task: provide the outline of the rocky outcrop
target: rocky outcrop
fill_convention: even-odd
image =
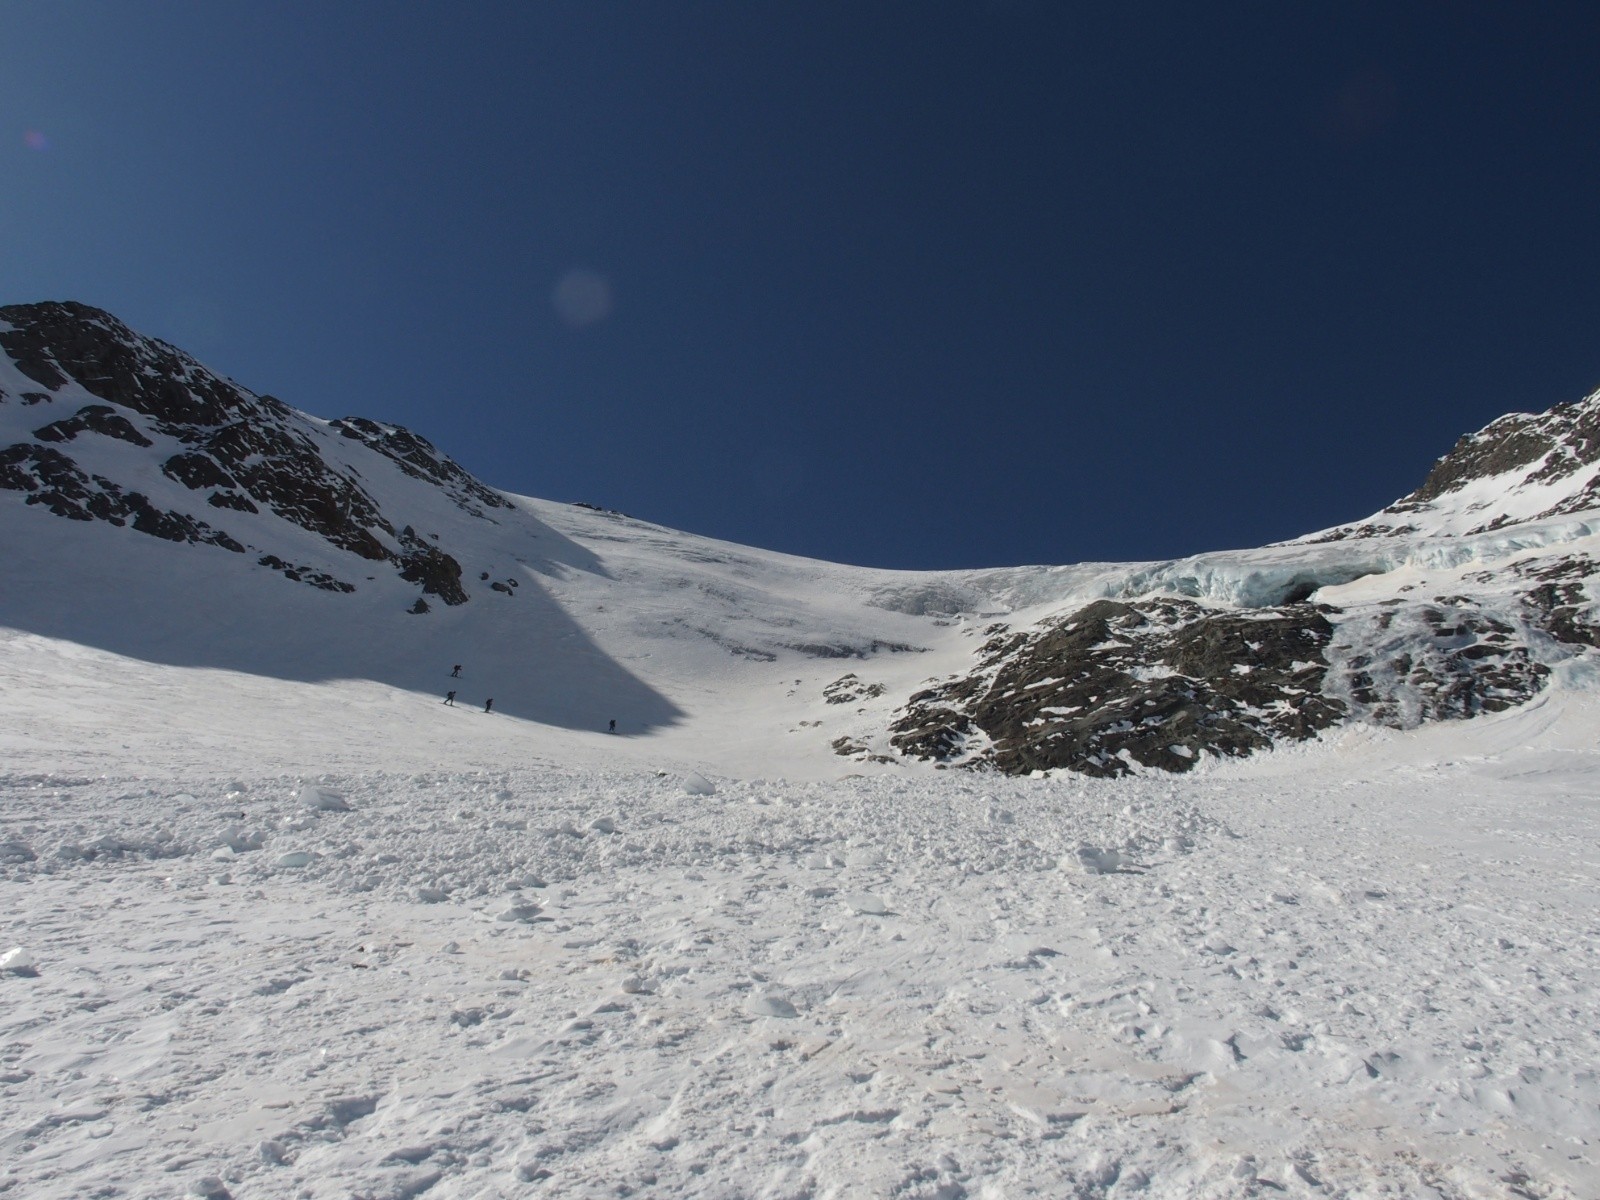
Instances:
[[[1301,603],[1274,610],[1218,611],[1187,600],[1160,598],[1129,603],[1098,601],[1031,634],[1012,634],[997,626],[981,653],[978,671],[915,694],[892,724],[891,743],[903,754],[1016,773],[1063,768],[1094,775],[1120,775],[1140,766],[1184,772],[1206,754],[1235,756],[1266,748],[1276,741],[1307,738],[1341,718],[1344,707],[1322,694],[1332,627],[1318,607]]]
[[[992,625],[971,672],[941,680],[913,695],[892,719],[890,743],[904,756],[1015,774],[1057,768],[1106,777],[1142,768],[1187,771],[1208,756],[1239,757],[1355,720],[1399,728],[1502,711],[1531,700],[1549,683],[1554,664],[1600,646],[1600,613],[1589,589],[1598,565],[1585,555],[1529,558],[1466,576],[1482,595],[1397,596],[1349,609],[1305,602],[1255,609],[1221,609],[1178,598],[1097,601],[1027,632]]]
[[[350,593],[356,591],[353,585],[339,580],[328,574],[309,567],[293,565],[271,554],[262,556],[259,560],[259,564],[281,573],[287,578],[299,582],[303,582],[322,590],[344,593]],[[418,603],[423,603],[419,597]]]
[[[1441,596],[1422,603],[1395,601],[1349,617],[1341,624],[1334,684],[1353,712],[1374,723],[1399,728],[1502,711],[1531,699],[1545,686],[1551,668],[1535,657],[1523,630],[1503,616],[1464,596]]]
[[[1580,401],[1556,406],[1540,414],[1507,414],[1478,432],[1461,437],[1451,451],[1437,462],[1421,486],[1400,504],[1432,502],[1477,480],[1525,472],[1528,482],[1551,483],[1567,479],[1600,460],[1600,392]],[[1566,512],[1595,507],[1593,485],[1565,499],[1556,507]]]
[[[825,702],[829,704],[848,704],[857,703],[884,695],[887,690],[883,683],[866,683],[853,673],[848,673],[824,687],[822,692]]]
[[[469,598],[461,584],[462,570],[456,559],[420,538],[409,525],[399,535],[404,552],[399,556],[400,576],[410,582],[419,584],[424,594],[436,596],[447,605],[465,604]]]

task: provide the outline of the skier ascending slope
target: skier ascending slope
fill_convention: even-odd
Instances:
[[[447,692],[443,704],[450,706],[454,706],[454,701],[457,693],[453,690]]]
[[[462,666],[459,664],[454,665],[451,673],[451,677],[455,678],[460,676]]]
[[[490,713],[494,702],[492,698],[487,698],[485,705],[484,713]]]

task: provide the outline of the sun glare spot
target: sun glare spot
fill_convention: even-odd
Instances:
[[[569,271],[556,283],[552,295],[552,302],[559,316],[572,328],[585,328],[600,322],[610,315],[613,305],[611,284],[605,276],[591,269],[579,267]]]

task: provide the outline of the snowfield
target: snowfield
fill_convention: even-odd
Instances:
[[[1515,713],[1402,734],[1368,731],[1178,777],[1011,779],[927,770],[807,781],[658,772],[602,752],[648,739],[603,739],[554,759],[514,753],[516,723],[440,708],[437,720],[500,729],[498,766],[415,770],[387,721],[351,704],[330,771],[280,773],[258,747],[220,746],[208,771],[176,730],[110,730],[80,758],[0,776],[0,951],[19,947],[21,969],[0,969],[0,1194],[22,1197],[834,1197],[1199,1196],[1590,1197],[1600,1194],[1596,936],[1600,760],[1593,699],[1560,688]],[[289,738],[295,697],[331,704],[340,685],[276,684]],[[266,697],[245,697],[255,720],[271,723]]]

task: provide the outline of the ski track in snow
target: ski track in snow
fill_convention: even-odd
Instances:
[[[1481,728],[1506,730],[1493,754],[1470,731],[1285,755],[1176,778],[1011,780],[944,772],[807,782],[714,779],[714,795],[688,795],[680,774],[550,765],[413,775],[372,766],[329,776],[16,772],[0,777],[0,948],[25,947],[35,966],[0,974],[0,1196],[301,1197],[914,1197],[1117,1196],[1580,1197],[1597,1195],[1596,780],[1600,756],[1572,747],[1519,751],[1533,719],[1526,712]]]

